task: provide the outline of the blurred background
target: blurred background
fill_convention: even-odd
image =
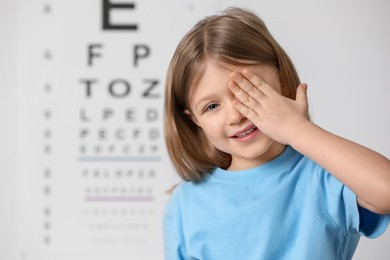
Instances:
[[[163,1],[97,0],[0,0],[0,228],[0,260],[29,259],[34,260],[84,259],[119,260],[123,259],[162,260],[162,213],[168,196],[165,192],[178,181],[165,151],[162,128],[163,91],[166,69],[178,41],[197,20],[230,6],[250,8],[262,17],[275,37],[291,57],[296,66],[302,81],[309,84],[310,109],[312,120],[326,129],[360,143],[390,157],[390,124],[389,119],[390,69],[390,3],[385,0],[332,1],[315,2],[306,0],[286,1],[261,1],[213,0],[207,1],[169,0]],[[373,240],[362,238],[354,259],[389,259],[390,231],[377,239]]]

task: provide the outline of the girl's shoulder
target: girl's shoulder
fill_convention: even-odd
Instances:
[[[168,192],[169,196],[165,209],[165,215],[179,214],[181,212],[186,208],[193,204],[194,200],[197,196],[196,194],[200,194],[197,187],[201,184],[188,181],[182,181],[177,184]]]
[[[170,191],[171,197],[179,197],[188,195],[192,193],[196,190],[199,189],[206,184],[207,180],[207,178],[204,179],[204,180],[200,182],[184,181],[184,180],[175,185]]]

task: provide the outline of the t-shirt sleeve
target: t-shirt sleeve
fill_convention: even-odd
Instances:
[[[183,235],[182,218],[180,202],[180,198],[178,194],[177,190],[175,190],[168,201],[164,212],[163,223],[164,245],[164,254],[166,260],[178,260],[187,259],[186,254],[184,237]],[[176,189],[180,189],[180,186],[176,188]]]
[[[380,215],[358,206],[356,195],[346,186],[329,173],[320,167],[318,170],[318,178],[321,188],[324,202],[330,215],[339,226],[349,233],[355,233],[357,232],[361,235],[370,238],[376,238],[384,233],[390,221],[390,215]]]
[[[389,214],[385,215],[380,215],[372,212],[364,208],[360,207],[358,207],[360,218],[360,224],[359,226],[361,235],[365,236],[369,238],[375,238],[383,234],[387,228],[389,224],[390,220],[390,216]]]

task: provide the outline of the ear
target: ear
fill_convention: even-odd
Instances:
[[[190,110],[186,109],[182,112],[184,112],[184,114],[188,116],[195,124],[199,126],[199,125],[196,118],[191,112]]]

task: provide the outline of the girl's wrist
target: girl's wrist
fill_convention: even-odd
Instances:
[[[310,131],[314,130],[315,127],[317,127],[313,122],[307,119],[308,120],[303,120],[298,124],[297,124],[291,132],[288,138],[287,143],[296,149],[297,149],[298,151],[302,144],[306,143],[305,139],[309,138],[310,140]]]

